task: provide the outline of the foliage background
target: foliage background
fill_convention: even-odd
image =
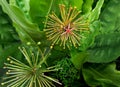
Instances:
[[[8,5],[5,1],[7,0],[1,0],[0,3],[1,7],[0,8],[0,67],[2,68],[6,59],[8,56],[12,56],[22,61],[24,60],[21,54],[18,50],[18,46],[22,46],[27,44],[28,42],[32,44],[34,48],[36,43],[41,42],[40,48],[49,47],[50,45],[49,41],[46,40],[45,34],[43,30],[46,26],[47,18],[45,17],[53,11],[58,15],[60,14],[58,6],[60,4],[65,4],[67,8],[68,7],[71,6],[75,6],[80,10],[82,10],[82,15],[84,15],[90,22],[90,34],[85,35],[87,38],[82,40],[82,44],[77,50],[73,48],[71,49],[73,50],[67,50],[69,49],[64,50],[60,47],[59,46],[55,46],[51,51],[51,55],[46,61],[48,65],[48,66],[53,65],[60,64],[63,69],[64,70],[54,73],[50,75],[57,78],[62,82],[63,82],[63,85],[67,87],[69,81],[74,81],[69,85],[73,87],[72,84],[80,84],[80,85],[76,85],[74,86],[76,87],[80,87],[81,83],[83,87],[83,85],[93,86],[98,87],[96,86],[105,87],[111,87],[109,86],[119,87],[120,85],[120,71],[116,70],[116,66],[115,62],[116,60],[120,55],[120,11],[119,13],[120,5],[120,1],[118,0],[8,0],[9,4]],[[69,73],[71,77],[68,81],[63,74],[67,75],[67,70],[69,69],[74,71]],[[55,73],[57,73],[59,77],[56,77]],[[64,64],[68,63],[68,67]],[[77,78],[76,76],[77,75],[81,78]],[[117,68],[119,66],[118,62],[117,64]],[[71,67],[71,63],[73,64]],[[65,73],[60,73],[63,72]],[[77,81],[75,80],[78,79]]]

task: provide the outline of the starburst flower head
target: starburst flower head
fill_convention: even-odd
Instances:
[[[59,70],[54,66],[46,68],[45,69],[45,65],[43,68],[43,65],[42,65],[44,61],[41,61],[39,58],[39,53],[38,51],[36,55],[32,53],[31,54],[30,56],[29,53],[25,50],[27,49],[23,48],[21,49],[20,47],[20,51],[23,53],[24,57],[25,55],[26,63],[20,61],[12,57],[10,57],[7,59],[9,62],[10,63],[5,63],[5,67],[3,67],[9,71],[6,72],[7,76],[3,78],[3,80],[4,82],[0,84],[3,85],[8,85],[5,87],[55,87],[55,85],[51,82],[54,82],[60,84],[58,80],[53,78],[46,75],[44,74],[47,72],[49,72]],[[46,57],[49,55],[47,54],[44,56],[42,53],[42,58],[43,56]]]
[[[89,30],[88,26],[89,28],[89,23],[81,16],[80,15],[81,12],[76,9],[78,8],[74,7],[75,8],[71,7],[68,9],[66,9],[64,5],[59,5],[61,15],[60,13],[60,17],[57,16],[54,12],[48,16],[48,20],[46,29],[45,30],[47,36],[50,41],[52,41],[52,45],[56,44],[60,44],[61,47],[62,45],[65,49],[66,45],[69,49],[72,46],[76,47],[81,45],[81,43],[80,42],[82,37],[83,37],[80,33],[83,31],[87,31]]]

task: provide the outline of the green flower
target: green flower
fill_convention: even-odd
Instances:
[[[9,62],[10,63],[5,63],[5,67],[3,67],[9,70],[6,72],[7,76],[3,78],[4,82],[0,84],[5,85],[7,85],[7,87],[55,87],[55,86],[52,82],[52,81],[57,83],[60,84],[62,84],[58,82],[58,80],[52,78],[44,74],[47,72],[55,71],[59,70],[58,69],[57,70],[55,66],[51,67],[45,68],[45,65],[43,68],[44,59],[42,58],[46,58],[48,55],[49,54],[43,55],[42,53],[40,56],[38,51],[35,57],[35,54],[31,52],[28,52],[32,55],[29,55],[25,48],[23,46],[22,50],[20,47],[20,50],[23,54],[24,55],[27,62],[25,63],[22,62],[12,57],[10,57],[7,59]],[[42,59],[41,61],[39,57],[40,57],[41,55]]]
[[[61,16],[60,14],[60,19],[54,12],[48,16],[48,20],[46,29],[45,30],[47,36],[50,41],[52,41],[52,45],[56,44],[60,44],[61,47],[62,45],[65,49],[66,45],[69,49],[71,45],[72,46],[76,47],[81,45],[80,41],[83,36],[79,33],[82,31],[86,31],[90,29],[88,28],[89,26],[88,22],[81,16],[80,15],[80,11],[77,10],[75,6],[74,8],[72,7],[71,7],[67,10],[66,10],[64,5],[59,5]]]

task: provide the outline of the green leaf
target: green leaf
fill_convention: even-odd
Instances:
[[[108,4],[106,6],[104,10],[101,14],[100,18],[101,24],[102,28],[101,26],[101,30],[103,33],[114,32],[116,30],[115,26],[117,25],[118,26],[119,25],[120,27],[120,21],[118,24],[118,20],[120,20],[120,11],[119,13],[120,5],[120,0],[110,0]]]
[[[72,6],[73,7],[77,7],[77,9],[82,10],[82,8],[83,0],[59,0],[59,4],[63,4],[67,7]]]
[[[91,23],[89,27],[90,29],[90,30],[84,33],[82,33],[84,37],[81,39],[81,43],[82,43],[80,47],[79,46],[79,50],[84,51],[86,50],[94,44],[95,37],[99,34],[100,24],[100,22],[99,21],[95,21]]]
[[[6,62],[7,58],[7,57],[11,56],[19,58],[19,59],[23,57],[20,56],[22,56],[18,49],[18,46],[22,45],[19,43],[9,43],[11,44],[7,43],[9,44],[5,45],[7,47],[2,48],[1,52],[0,53],[0,68],[2,68],[3,67],[5,62]]]
[[[81,69],[83,65],[86,61],[87,56],[88,56],[87,52],[80,52],[72,51],[71,54],[71,60],[74,65],[77,69]]]
[[[109,62],[113,61],[119,57],[120,55],[120,45],[119,47],[120,41],[120,36],[119,38],[120,34],[119,32],[120,30],[120,12],[119,14],[118,10],[120,6],[120,1],[118,0],[112,0],[107,4],[105,9],[102,13],[100,17],[101,25],[101,26],[100,30],[102,34],[96,37],[96,39],[94,43],[95,43],[93,47],[88,50],[89,51],[89,55],[88,62],[93,62],[98,63]]]
[[[16,33],[14,32],[16,31],[14,31],[12,26],[8,24],[2,24],[2,27],[0,29],[0,44],[4,44],[8,43],[15,42],[18,40],[14,38],[14,35],[16,35],[16,37],[17,37]]]
[[[13,43],[14,42],[15,43],[19,41],[18,36],[14,29],[8,16],[2,11],[1,6],[0,9],[0,13],[1,11],[0,16],[0,45],[4,45],[4,46],[9,43]]]
[[[105,87],[120,87],[120,71],[117,71],[116,69],[116,65],[113,63],[109,64],[86,64],[83,68],[82,70],[83,76],[87,84],[91,87],[98,87],[96,86]]]
[[[116,59],[120,56],[120,33],[118,32],[114,33],[111,33],[98,35],[95,40],[94,45],[94,46],[89,49],[88,50],[89,54],[87,62],[88,60],[88,62],[103,63],[110,62]]]
[[[16,29],[20,29],[18,30],[22,32],[23,30],[24,32],[23,33],[28,35],[25,35],[30,37],[31,38],[27,39],[27,41],[22,40],[22,41],[27,42],[31,42],[31,40],[33,44],[35,40],[37,43],[37,41],[41,41],[43,38],[45,41],[45,35],[43,31],[39,31],[39,29],[37,25],[32,23],[29,21],[27,19],[24,14],[18,7],[14,6],[11,5],[11,6],[5,1],[7,0],[0,0],[0,4],[2,7],[5,13],[6,12],[7,13],[13,22],[15,26]],[[20,36],[21,35],[23,34],[18,32]],[[25,32],[27,33],[24,33]]]
[[[78,8],[77,9],[81,10],[82,8],[83,0],[70,0],[70,5],[74,7],[74,6]]]
[[[20,46],[20,42],[17,34],[14,29],[8,16],[2,11],[1,6],[0,7],[0,67],[1,69],[4,65],[4,61],[5,62],[7,57],[11,55],[18,56],[20,56],[18,50],[17,51],[19,44]]]
[[[104,2],[104,0],[99,0],[96,5],[96,6],[92,11],[89,16],[90,23],[91,22],[92,22],[98,19],[101,11],[102,6]]]
[[[13,0],[9,0],[12,2],[14,3],[12,4],[14,4],[20,8],[24,13],[26,17],[30,20],[31,19],[29,13],[30,8],[29,4],[30,0],[15,0],[15,2],[13,2]],[[10,4],[11,4],[11,3],[10,2]]]
[[[41,28],[45,28],[44,27],[43,21],[44,22],[46,18],[46,15],[47,17],[50,12],[53,4],[53,0],[30,0],[30,14],[33,21],[34,22],[38,24],[38,26],[39,24]]]
[[[84,14],[90,13],[92,9],[93,0],[84,0],[83,7],[82,5],[82,10]]]
[[[0,17],[0,24],[5,24],[9,22],[5,19],[5,16],[4,18],[1,14]]]

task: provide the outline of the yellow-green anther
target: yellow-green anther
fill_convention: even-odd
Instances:
[[[31,45],[31,42],[27,42],[27,45]]]

